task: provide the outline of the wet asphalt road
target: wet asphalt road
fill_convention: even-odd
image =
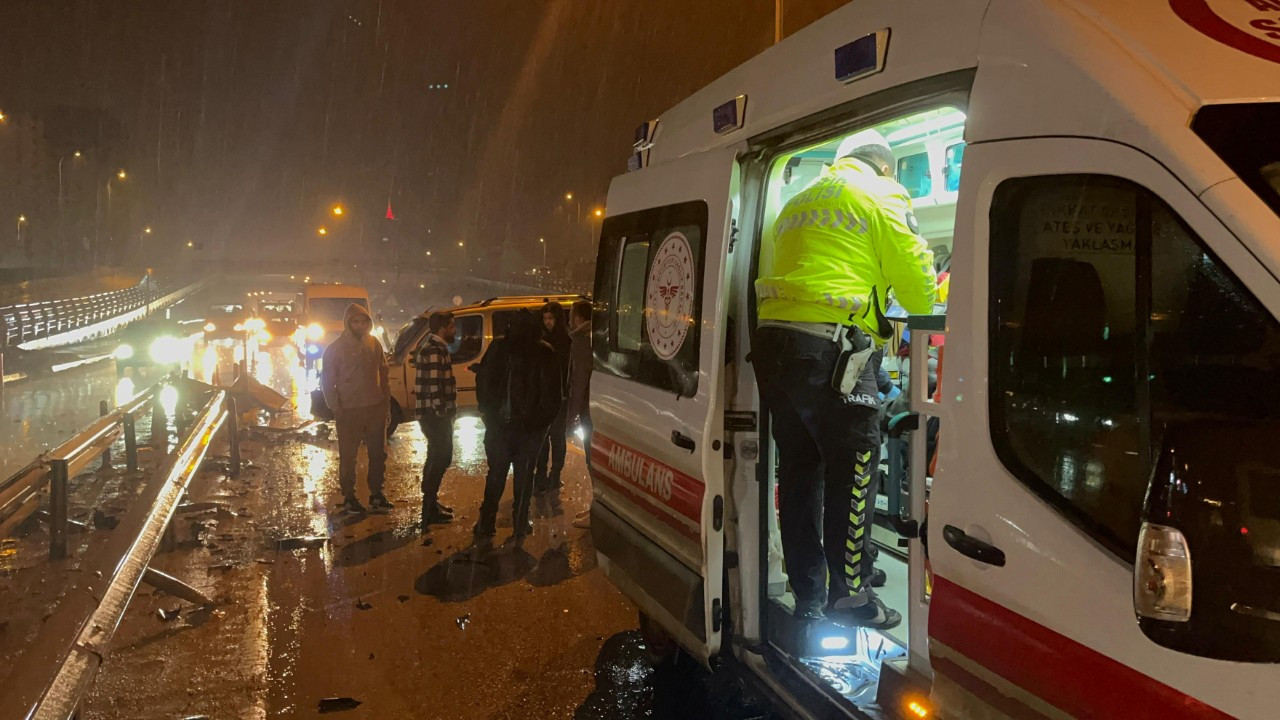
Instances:
[[[426,447],[415,425],[401,426],[388,450],[387,493],[397,508],[387,516],[350,517],[337,513],[336,445],[323,434],[291,436],[255,433],[243,448],[253,467],[234,480],[217,471],[202,473],[193,484],[190,500],[218,504],[214,511],[184,514],[176,520],[181,547],[157,557],[153,565],[200,588],[218,601],[213,609],[197,609],[143,586],[130,608],[82,715],[85,719],[188,718],[467,718],[749,718],[766,716],[731,677],[709,676],[690,662],[654,671],[636,631],[636,611],[598,570],[588,531],[571,527],[571,518],[589,504],[590,488],[580,450],[571,449],[565,475],[565,516],[537,521],[534,535],[523,548],[505,547],[478,561],[467,552],[485,470],[480,423],[464,417],[457,426],[455,464],[444,481],[442,501],[454,508],[459,518],[424,537],[417,532],[419,474]],[[254,376],[295,400],[298,412],[275,418],[275,426],[304,423],[313,378],[305,375],[292,354],[277,350],[260,355]],[[235,360],[233,347],[199,347],[205,365]],[[499,544],[510,534],[509,491],[500,513]],[[330,713],[320,712],[324,698],[347,698]],[[156,611],[179,609],[177,619],[163,621]]]

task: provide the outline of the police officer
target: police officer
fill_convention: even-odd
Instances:
[[[823,615],[843,625],[889,629],[901,623],[900,613],[883,605],[871,588],[884,583],[883,571],[873,571],[869,529],[877,492],[880,443],[876,374],[880,347],[892,329],[885,317],[890,292],[909,313],[931,313],[936,285],[932,254],[919,232],[907,191],[895,180],[896,160],[885,138],[875,131],[864,131],[842,141],[833,165],[785,205],[767,242],[772,242],[772,270],[755,283],[761,306],[752,360],[772,421],[772,432],[778,448],[780,520],[785,564],[796,599],[796,617],[815,618]]]

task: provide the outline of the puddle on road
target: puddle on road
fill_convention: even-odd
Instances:
[[[683,656],[656,669],[647,654],[643,640],[638,631],[626,631],[608,638],[601,649],[594,667],[596,687],[572,716],[577,720],[680,720],[685,718],[703,720],[774,720],[766,704],[748,691],[740,677],[727,670],[709,673],[697,662]]]

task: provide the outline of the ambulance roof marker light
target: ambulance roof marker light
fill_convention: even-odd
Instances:
[[[722,104],[713,110],[713,129],[716,134],[724,135],[745,127],[745,115],[747,103],[747,95],[744,94]]]
[[[890,33],[890,28],[885,28],[859,38],[834,50],[834,64],[835,80],[844,83],[849,83],[881,72],[885,66]]]

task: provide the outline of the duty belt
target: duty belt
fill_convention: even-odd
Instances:
[[[825,339],[839,344],[841,334],[846,327],[835,323],[819,323],[778,320],[764,320],[759,323],[759,328],[770,327],[804,333]]]

